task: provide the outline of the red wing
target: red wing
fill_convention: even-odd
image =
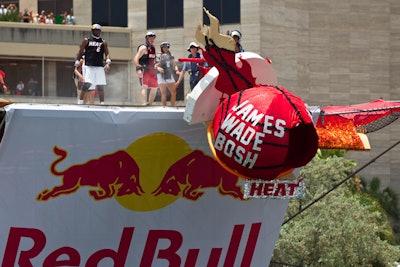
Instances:
[[[319,148],[334,148],[360,150],[369,149],[363,141],[362,139],[367,139],[365,134],[381,129],[395,121],[400,115],[400,103],[389,101],[385,101],[381,99],[378,99],[368,103],[346,106],[328,106],[321,109],[321,113],[316,126],[319,137]]]

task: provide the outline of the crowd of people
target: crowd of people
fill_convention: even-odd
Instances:
[[[167,90],[169,91],[170,97],[170,106],[176,106],[176,92],[179,85],[182,81],[186,72],[190,73],[190,79],[191,89],[193,89],[201,77],[199,64],[203,65],[207,63],[190,62],[179,69],[177,62],[170,49],[171,44],[163,41],[160,45],[160,52],[156,54],[156,48],[154,44],[156,38],[156,34],[150,31],[145,34],[145,42],[137,47],[137,52],[133,60],[141,87],[140,96],[141,105],[153,105],[158,88],[161,94],[161,105],[167,106]],[[78,52],[75,58],[74,78],[78,97],[77,104],[94,104],[95,91],[99,93],[100,104],[104,104],[104,91],[106,84],[106,74],[109,70],[111,65],[111,58],[107,42],[101,36],[101,25],[97,24],[93,24],[91,28],[91,36],[83,38]],[[192,41],[187,49],[190,53],[187,58],[203,58],[199,52],[199,45]]]
[[[171,51],[171,43],[164,41],[160,43],[160,53],[156,52],[155,42],[156,34],[150,31],[145,34],[144,43],[139,46],[133,60],[141,88],[140,91],[140,100],[142,106],[153,105],[158,89],[160,90],[162,107],[167,105],[167,89],[170,96],[170,106],[176,106],[176,99],[177,89],[184,78],[185,73],[189,74],[190,89],[193,90],[203,76],[202,69],[209,67],[203,58],[199,45],[195,42],[191,42],[187,48],[188,53],[187,60],[182,64],[178,65]],[[100,104],[104,104],[104,92],[106,84],[106,73],[110,70],[111,60],[108,44],[101,36],[101,25],[94,23],[91,27],[91,33],[89,37],[85,37],[80,44],[79,49],[75,57],[74,70],[73,76],[77,92],[77,104],[94,104],[95,92],[99,95]],[[34,96],[37,94],[36,90],[37,82],[32,77],[28,83],[28,94],[22,81],[20,81],[13,92],[17,95],[27,94]],[[226,33],[234,39],[236,46],[236,52],[245,52],[240,42],[242,35],[237,29]],[[6,85],[4,80],[5,74],[2,72],[0,76],[0,82],[3,89],[3,93],[11,93]]]
[[[145,36],[145,42],[138,47],[137,52],[134,58],[133,62],[136,68],[136,72],[141,86],[141,105],[152,105],[156,96],[156,92],[159,87],[161,94],[161,104],[166,107],[167,103],[167,88],[170,94],[170,102],[171,106],[176,106],[176,92],[179,85],[182,81],[186,72],[188,72],[190,76],[190,86],[192,90],[200,79],[201,75],[199,65],[203,65],[207,63],[190,62],[186,62],[180,69],[170,49],[171,47],[171,43],[165,41],[160,43],[160,52],[156,54],[156,48],[154,44],[156,38],[156,34],[152,32],[147,32]],[[187,58],[202,58],[202,56],[199,52],[199,45],[192,41],[187,49],[190,53]],[[147,91],[150,90],[149,94],[147,99]]]
[[[0,21],[12,21],[17,22],[17,21],[26,23],[47,24],[56,24],[75,25],[76,21],[71,8],[71,12],[64,11],[59,14],[55,15],[53,11],[48,13],[44,10],[39,13],[35,13],[25,8],[24,11],[18,9],[15,4],[10,4],[6,7],[2,4],[0,7]]]
[[[171,106],[175,106],[176,102],[176,91],[179,85],[182,81],[186,72],[189,73],[189,77],[190,89],[193,90],[204,74],[203,75],[202,69],[209,67],[203,58],[199,45],[195,42],[191,42],[187,49],[189,55],[181,68],[178,68],[177,63],[172,54],[170,48],[170,43],[165,41],[160,44],[160,51],[157,55],[155,44],[156,34],[152,32],[147,32],[145,36],[145,42],[139,46],[133,61],[135,65],[137,74],[141,88],[141,105],[152,105],[156,95],[156,91],[159,87],[161,94],[161,105],[167,106],[167,89],[169,90],[170,96],[170,102]],[[240,42],[242,36],[241,32],[236,30],[226,32],[235,40],[235,52],[245,52]],[[147,98],[147,90],[150,91]]]
[[[4,15],[18,12],[18,10],[15,4],[9,4],[6,8],[4,4],[1,4],[0,9],[0,15]]]
[[[7,86],[5,79],[6,77],[5,73],[1,70],[0,71],[0,85],[1,83],[0,93],[10,95],[14,95],[18,96],[25,95],[35,96],[38,95],[38,81],[37,81],[32,77],[27,81],[27,85],[26,87],[24,81],[20,80],[14,88]]]

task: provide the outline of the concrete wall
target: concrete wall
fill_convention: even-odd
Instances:
[[[300,96],[310,105],[326,106],[331,105],[347,105],[367,102],[379,98],[387,100],[400,100],[400,94],[400,56],[400,2],[394,0],[388,1],[373,1],[369,0],[351,1],[344,0],[330,1],[313,0],[279,1],[262,1],[261,8],[261,54],[272,59],[280,84]],[[399,165],[400,151],[400,146],[394,149],[372,165],[361,172],[364,177],[379,177],[382,181],[382,186],[392,185],[400,193]],[[398,140],[400,128],[399,122],[395,122],[390,126],[368,135],[370,139],[372,148],[371,152],[351,152],[347,156],[356,160],[360,166],[372,159]],[[246,31],[243,43],[246,44]]]
[[[54,24],[55,25],[21,23],[17,22],[0,22],[0,48],[1,54],[9,56],[21,56],[48,57],[65,58],[70,59],[78,50],[83,38],[90,35],[90,29],[89,25],[85,26],[70,26]],[[130,60],[132,57],[132,50],[130,45],[131,33],[131,29],[112,27],[103,27],[102,37],[106,39],[112,52],[113,59],[118,60]]]

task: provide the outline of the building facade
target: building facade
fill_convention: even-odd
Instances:
[[[121,103],[139,104],[139,86],[132,60],[138,46],[144,42],[145,31],[150,30],[157,34],[156,45],[167,40],[171,45],[171,50],[176,57],[186,57],[188,44],[193,40],[196,26],[203,21],[203,4],[221,19],[221,32],[238,28],[243,34],[242,43],[246,51],[251,51],[271,59],[278,78],[279,84],[303,98],[308,104],[317,106],[358,104],[381,98],[388,100],[400,100],[400,2],[395,0],[338,0],[334,1],[322,0],[249,0],[235,1],[221,0],[217,1],[177,0],[172,1],[138,0],[73,0],[71,4],[77,25],[23,25],[16,23],[0,22],[0,67],[4,67],[9,61],[14,61],[14,69],[10,68],[9,72],[22,70],[16,65],[19,61],[25,61],[24,69],[36,68],[35,76],[40,82],[44,96],[66,96],[73,85],[69,77],[72,66],[72,59],[77,51],[81,39],[89,33],[89,25],[97,21],[105,25],[103,35],[110,44],[110,52],[113,59],[113,67],[106,96]],[[379,177],[383,187],[390,186],[400,193],[400,147],[395,147],[359,174],[366,178]],[[359,167],[368,162],[398,140],[400,133],[399,121],[369,135],[372,151],[352,151],[346,156],[356,160]],[[21,9],[27,8],[37,13],[42,5],[60,1],[21,0],[17,1],[0,1],[2,3],[16,2]],[[18,76],[14,82],[22,78]]]

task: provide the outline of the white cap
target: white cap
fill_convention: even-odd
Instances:
[[[236,30],[232,30],[234,31],[231,31],[230,36],[232,37],[236,36],[240,39],[242,37],[242,33],[241,35],[240,31]]]
[[[194,47],[198,49],[199,47],[199,45],[197,43],[193,42],[191,42],[188,47],[187,49],[190,53],[190,48],[193,47]]]
[[[93,30],[101,30],[101,25],[97,24],[93,24],[91,28]]]
[[[145,36],[146,38],[149,37],[154,37],[155,39],[156,35],[154,32],[148,31]]]

